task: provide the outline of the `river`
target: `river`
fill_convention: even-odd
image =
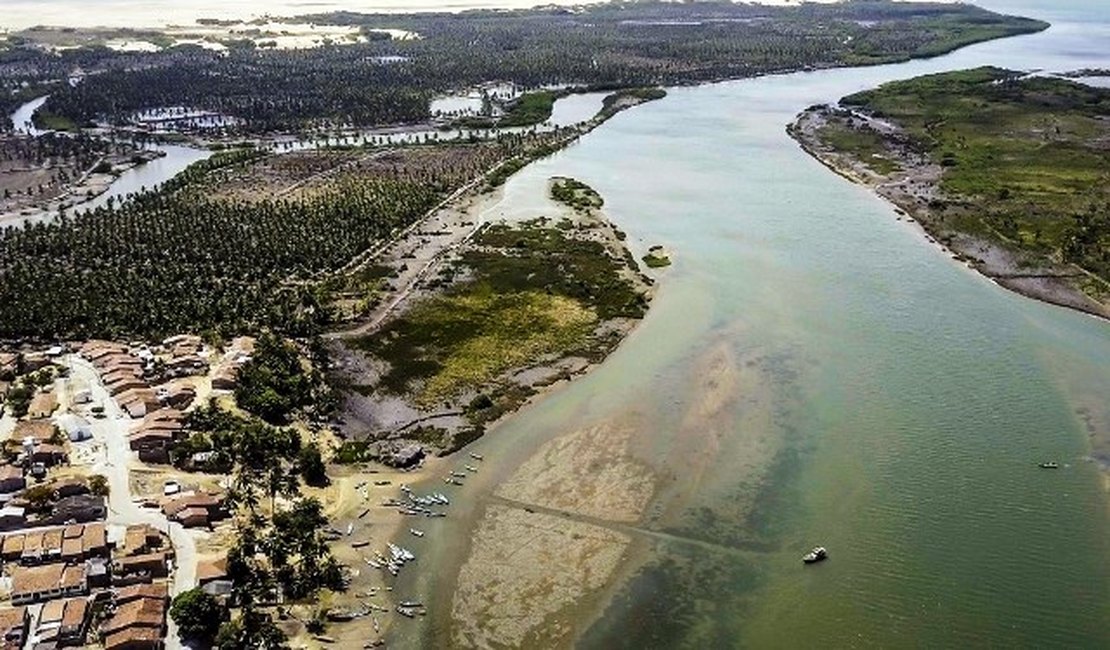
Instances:
[[[1110,66],[1110,11],[1103,2],[1018,1],[981,4],[1054,21],[1046,33],[973,46],[940,58],[872,68],[799,73],[673,90],[668,98],[621,114],[571,148],[512,177],[493,216],[524,218],[545,212],[544,181],[552,175],[573,175],[598,189],[638,255],[652,244],[666,244],[676,263],[661,273],[660,291],[643,325],[599,368],[520,411],[469,449],[485,456],[480,472],[454,494],[451,518],[423,526],[428,536],[405,542],[421,558],[398,588],[401,597],[422,597],[432,610],[427,621],[398,623],[390,647],[441,647],[458,640],[452,611],[462,590],[496,604],[498,581],[530,581],[537,591],[558,589],[571,567],[555,567],[546,583],[536,577],[546,569],[515,566],[510,553],[482,586],[468,585],[465,572],[484,545],[471,543],[520,467],[553,445],[595,428],[632,432],[623,451],[597,461],[598,474],[623,463],[647,470],[654,481],[651,500],[634,524],[591,520],[595,528],[629,536],[616,573],[547,620],[582,647],[1105,647],[1110,638],[1110,508],[1088,436],[1106,435],[1110,420],[1110,327],[1105,322],[1009,293],[953,261],[873,194],[836,176],[804,154],[783,130],[800,109],[890,80],[980,65],[1059,71]],[[829,547],[830,561],[804,568],[799,557],[816,543]],[[1046,458],[1061,461],[1060,471],[1036,468]],[[566,521],[585,519],[571,506]],[[573,457],[591,460],[584,445]],[[530,552],[526,535],[517,550]]]

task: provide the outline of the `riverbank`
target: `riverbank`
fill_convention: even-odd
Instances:
[[[925,152],[904,129],[888,120],[857,111],[825,105],[812,107],[801,113],[786,131],[805,151],[831,170],[852,182],[866,186],[898,208],[898,220],[914,221],[921,227],[928,242],[938,246],[953,258],[989,278],[1000,286],[1025,296],[1104,318],[1110,318],[1110,283],[1077,265],[1060,263],[1006,238],[977,215],[973,217],[981,226],[975,230],[966,227],[965,215],[974,215],[978,198],[962,196],[949,190],[945,183],[946,163]]]
[[[70,167],[35,166],[29,161],[20,161],[6,164],[0,172],[0,191],[6,198],[0,202],[0,228],[17,226],[52,218],[62,211],[79,210],[105,193],[125,173],[165,156],[164,151],[144,149],[132,152],[99,156],[91,166],[83,170]],[[72,182],[57,184],[55,178],[60,173],[78,176]],[[36,195],[28,194],[36,185],[39,189]],[[43,192],[43,183],[50,185],[50,191]]]

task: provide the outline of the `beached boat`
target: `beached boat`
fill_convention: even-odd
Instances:
[[[818,546],[813,548],[810,552],[805,554],[802,559],[804,563],[809,564],[820,562],[828,558],[828,552],[823,546]]]

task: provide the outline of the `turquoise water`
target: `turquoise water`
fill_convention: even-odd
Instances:
[[[1110,511],[1086,423],[1105,436],[1110,392],[1110,324],[1008,293],[951,260],[871,193],[841,179],[804,155],[783,128],[803,107],[900,77],[985,64],[1055,70],[1110,66],[1105,3],[1029,2],[998,5],[1057,21],[1047,33],[977,46],[941,58],[895,66],[786,75],[671,91],[669,98],[622,114],[563,153],[528,168],[509,182],[505,201],[488,216],[524,217],[544,213],[543,184],[552,174],[572,175],[596,187],[638,253],[659,242],[673,251],[675,265],[661,274],[661,290],[646,321],[602,367],[506,421],[476,446],[488,456],[481,480],[462,491],[460,511],[429,534],[421,577],[412,584],[441,611],[450,611],[449,586],[463,554],[446,542],[468,532],[498,482],[548,439],[602,422],[624,422],[636,428],[631,455],[670,481],[657,492],[620,580],[603,597],[598,618],[578,621],[579,644],[585,647],[1106,647],[1110,642]],[[397,634],[401,643],[443,645],[452,626],[448,616]],[[817,542],[830,548],[831,561],[803,569],[799,557]],[[1060,460],[1060,471],[1037,469],[1044,459]]]

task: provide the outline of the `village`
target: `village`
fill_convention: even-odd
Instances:
[[[214,348],[193,335],[179,335],[153,345],[94,341],[39,350],[0,353],[0,397],[4,398],[0,421],[0,560],[0,633],[4,648],[100,647],[111,650],[182,647],[170,613],[171,598],[198,588],[226,606],[233,593],[226,557],[235,537],[235,504],[229,501],[232,477],[208,471],[216,451],[190,451],[189,413],[202,405],[223,404],[234,410],[234,392],[240,369],[252,356],[256,340],[244,336]],[[358,468],[343,468],[334,482],[325,478],[326,488],[301,488],[324,503],[335,524],[322,533],[345,568],[346,594],[336,594],[328,611],[311,610],[280,623],[284,634],[318,648],[332,637],[307,632],[313,616],[337,623],[366,617],[365,627],[384,634],[383,614],[396,612],[410,618],[424,612],[410,600],[402,607],[365,600],[391,590],[386,584],[414,554],[389,543],[406,515],[442,516],[447,497],[421,497],[376,468],[374,482]],[[424,456],[421,449],[402,449],[394,461],[417,466]],[[337,446],[326,431],[304,430],[330,452]],[[374,540],[380,550],[368,549],[371,526],[381,530]],[[364,639],[363,630],[348,632]]]

